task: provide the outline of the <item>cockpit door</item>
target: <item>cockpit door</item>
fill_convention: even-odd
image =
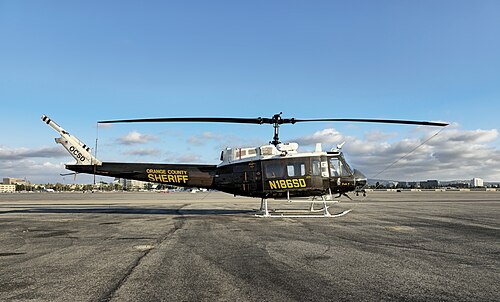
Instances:
[[[345,191],[341,188],[347,187],[346,188],[351,186],[353,181],[352,177],[352,173],[349,166],[345,162],[340,156],[332,156],[328,158],[328,163],[330,178],[330,187],[333,192],[338,192]]]

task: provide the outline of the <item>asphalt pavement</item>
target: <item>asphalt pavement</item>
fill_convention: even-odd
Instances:
[[[0,194],[0,301],[500,301],[500,192],[374,192],[332,206],[331,213],[354,209],[348,215],[336,218],[261,218],[254,215],[259,205],[259,199],[236,197],[221,193],[70,193]],[[309,208],[308,204],[270,201],[270,209]]]

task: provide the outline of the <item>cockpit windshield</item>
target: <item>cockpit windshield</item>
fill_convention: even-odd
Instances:
[[[336,155],[338,156],[329,157],[329,160],[330,176],[333,177],[348,176],[352,174],[351,170],[349,166],[341,155]]]

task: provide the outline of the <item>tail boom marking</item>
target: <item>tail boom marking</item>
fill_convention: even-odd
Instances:
[[[92,155],[89,147],[83,143],[77,138],[71,135],[52,120],[45,115],[42,115],[41,119],[44,122],[57,132],[61,136],[55,139],[56,143],[61,144],[70,154],[76,161],[76,165],[99,165],[103,164]]]

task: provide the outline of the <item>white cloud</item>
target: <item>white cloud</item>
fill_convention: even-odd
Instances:
[[[6,177],[25,178],[33,183],[61,182],[60,173],[68,172],[64,167],[64,163],[59,161],[62,158],[67,158],[69,162],[75,162],[63,147],[59,146],[53,147],[29,148],[12,148],[0,147],[0,179]]]
[[[458,142],[469,143],[484,143],[491,142],[495,141],[498,137],[498,130],[494,129],[490,130],[481,130],[474,130],[463,132],[465,131],[453,130],[449,131],[448,135],[452,141]]]
[[[138,156],[151,156],[158,155],[161,153],[159,149],[155,148],[141,148],[132,150],[130,150],[123,153],[127,155]]]
[[[346,136],[331,128],[316,132],[308,136],[300,137],[296,141],[304,145],[312,145],[317,142],[332,146],[343,141],[347,141],[343,149],[344,153],[350,164],[364,172],[367,176],[380,178],[406,180],[415,180],[438,179],[442,180],[467,179],[474,177],[479,177],[492,181],[500,181],[500,150],[492,145],[498,138],[498,130],[494,129],[488,130],[464,130],[454,127],[439,134],[428,141],[438,130],[430,128],[416,132],[419,136],[415,138],[409,138],[394,140],[394,133],[372,132],[366,133],[362,139]],[[376,175],[396,161],[396,163],[381,174]],[[395,141],[389,142],[390,137]]]
[[[175,160],[180,163],[198,163],[202,160],[200,156],[196,154],[183,154],[185,155],[178,156]]]
[[[227,147],[246,147],[259,146],[265,143],[261,139],[257,139],[252,137],[243,137],[232,134],[228,134],[209,132],[204,132],[201,134],[192,136],[187,139],[187,143],[193,147],[203,146],[208,145],[213,145],[214,151],[217,158],[221,150]]]
[[[381,131],[377,130],[373,130],[375,131],[372,131],[365,133],[365,139],[368,141],[381,141],[386,140],[390,138],[396,137],[398,135],[395,133],[385,133]]]
[[[45,147],[32,149],[28,148],[16,148],[12,149],[3,147],[0,147],[0,161],[13,160],[20,160],[30,158],[58,158],[70,155],[64,149],[59,146],[54,147]]]
[[[197,136],[190,136],[187,140],[188,144],[197,145],[204,145],[206,142],[211,141],[221,142],[224,138],[221,134],[219,134],[211,132],[203,132],[201,135]]]
[[[59,162],[32,160],[34,159],[21,159],[19,160],[12,160],[0,161],[0,170],[2,173],[1,177],[6,177],[25,178],[33,183],[44,183],[49,181],[56,182],[60,173],[68,172],[64,168],[64,163]]]
[[[128,133],[128,134],[117,139],[117,142],[120,144],[126,145],[145,144],[149,142],[158,140],[157,137],[151,135],[143,134],[137,131],[133,131]]]
[[[166,158],[165,162],[170,163],[194,164],[205,163],[202,158],[199,154],[188,153],[180,154],[175,154],[169,153]]]
[[[302,145],[313,145],[317,143],[321,143],[324,145],[333,145],[344,142],[347,139],[341,133],[336,130],[332,128],[328,128],[320,131],[317,131],[311,135],[307,136],[300,137],[294,140],[292,140]]]

